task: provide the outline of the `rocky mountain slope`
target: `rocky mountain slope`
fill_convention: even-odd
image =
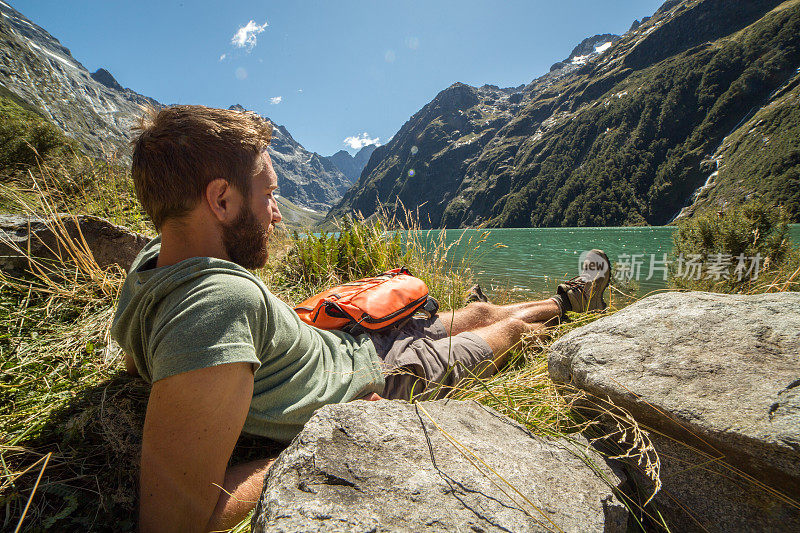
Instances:
[[[356,185],[329,214],[329,220],[348,212],[374,213],[380,205],[402,205],[419,213],[422,226],[435,227],[498,226],[502,227],[666,224],[690,203],[713,169],[709,166],[717,149],[727,145],[730,157],[752,161],[748,168],[731,163],[713,184],[726,202],[743,202],[742,191],[755,186],[766,201],[782,202],[798,220],[797,152],[800,137],[788,133],[800,119],[792,81],[800,64],[800,0],[755,0],[744,3],[721,0],[668,0],[651,18],[633,24],[630,31],[609,46],[592,40],[548,73],[523,87],[503,89],[489,85],[478,88],[456,82],[408,120],[388,144],[377,149]],[[772,132],[768,157],[756,157],[757,141]]]
[[[128,163],[130,128],[144,104],[160,106],[158,102],[121,86],[105,68],[91,73],[52,35],[26,18],[8,4],[0,0],[0,97],[17,106],[24,105],[30,117],[49,122],[75,140],[87,155],[108,157],[114,154],[122,164]],[[270,150],[279,177],[280,193],[286,198],[285,209],[298,211],[293,218],[299,220],[317,219],[325,212],[339,199],[352,182],[328,159],[308,151],[293,139],[285,127],[276,125]]]
[[[317,153],[308,151],[293,138],[284,126],[275,125],[269,150],[279,181],[279,193],[299,206],[325,212],[340,199],[352,183],[332,162]]]
[[[158,105],[157,101],[120,86],[109,72],[103,68],[92,74],[52,35],[26,18],[7,3],[0,1],[0,84],[42,112],[43,115],[71,137],[77,140],[85,152],[94,155],[110,155],[118,152],[125,159],[129,129],[142,104]]]
[[[329,160],[353,183],[357,181],[368,162],[377,145],[369,145],[362,147],[353,157],[346,150],[341,150],[330,156],[325,157]]]
[[[268,148],[278,179],[278,193],[300,208],[310,209],[323,214],[339,200],[352,183],[329,158],[307,150],[295,140],[284,126],[276,124],[267,117],[263,117],[273,125],[272,139]],[[240,104],[230,106],[230,109],[244,111]]]

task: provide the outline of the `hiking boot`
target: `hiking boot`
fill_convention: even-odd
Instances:
[[[563,311],[583,312],[603,310],[608,306],[603,299],[603,295],[610,282],[610,263],[607,256],[602,250],[595,249],[582,254],[581,269],[580,275],[558,286],[557,294],[561,299]]]
[[[466,293],[464,303],[466,305],[473,302],[488,302],[488,298],[483,292],[480,286],[476,284],[469,289]]]

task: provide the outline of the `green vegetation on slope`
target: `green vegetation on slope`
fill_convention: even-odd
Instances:
[[[517,158],[516,164],[524,168],[523,187],[510,193],[495,209],[490,223],[506,226],[564,226],[664,224],[676,214],[699,185],[705,180],[699,164],[744,116],[764,103],[765,97],[795,71],[800,53],[800,4],[769,14],[747,29],[716,42],[703,44],[638,71],[619,71],[608,76],[609,90],[600,98],[580,108],[558,130]],[[554,89],[573,93],[583,88],[579,85]]]
[[[749,198],[758,198],[782,206],[791,221],[800,221],[800,69],[793,79],[773,97],[772,102],[757,112],[726,139],[716,156],[720,162],[718,173],[707,186],[702,188],[693,207],[696,213],[720,209],[740,203]]]
[[[0,175],[19,174],[41,161],[65,160],[71,157],[73,152],[77,150],[75,143],[69,139],[54,125],[50,122],[35,108],[4,87],[0,85],[0,113],[3,117],[0,127]]]

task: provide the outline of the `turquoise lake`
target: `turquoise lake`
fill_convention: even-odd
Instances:
[[[637,261],[641,263],[638,283],[638,296],[666,287],[662,270],[658,269],[664,254],[671,255],[673,227],[609,227],[605,228],[535,228],[472,230],[445,230],[445,242],[453,245],[448,256],[457,262],[466,256],[478,281],[488,294],[501,289],[510,289],[516,293],[514,299],[526,297],[538,298],[552,295],[559,282],[578,274],[580,252],[596,248],[604,249],[612,263],[625,262],[633,265],[632,255],[637,255]],[[800,243],[800,224],[790,225],[790,236],[795,243]],[[426,240],[435,241],[441,230],[423,232]],[[481,245],[475,243],[488,231],[485,240]],[[646,279],[650,274],[651,261],[654,267],[651,279]]]

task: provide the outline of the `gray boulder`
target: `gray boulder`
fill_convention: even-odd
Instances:
[[[609,532],[626,530],[628,512],[602,477],[617,487],[623,480],[582,438],[557,440],[531,436],[523,427],[491,409],[476,403],[447,400],[417,404],[385,400],[325,406],[318,411],[268,472],[263,493],[253,518],[253,531],[355,532],[400,531],[524,531]],[[469,453],[462,454],[426,416],[425,410],[450,437],[470,450],[522,494],[517,493]],[[485,476],[472,463],[479,465]]]
[[[648,510],[655,517],[654,509],[658,509],[672,532],[723,533],[739,532],[784,533],[800,531],[800,510],[783,496],[757,484],[748,476],[726,462],[701,452],[697,449],[654,432],[645,432],[660,458],[660,477],[662,485]],[[655,489],[653,481],[632,461],[628,466],[628,474],[638,488],[642,498],[649,497]]]
[[[47,259],[54,259],[59,255],[69,259],[69,252],[56,236],[57,229],[53,222],[30,216],[14,214],[1,214],[0,219],[0,270],[7,273],[19,273],[29,269],[28,259],[18,251],[29,251],[32,257]],[[136,255],[149,240],[146,236],[136,233],[98,217],[86,215],[64,216],[60,220],[68,236],[76,243],[85,242],[99,266],[103,268],[116,264],[127,271]]]
[[[595,398],[606,399],[630,412],[640,424],[653,430],[654,442],[661,458],[664,489],[657,502],[677,510],[671,517],[684,530],[700,529],[694,519],[686,515],[705,501],[700,516],[720,529],[731,531],[746,530],[745,523],[760,530],[785,528],[787,515],[800,523],[800,355],[800,293],[785,293],[744,296],[693,292],[659,294],[644,299],[616,313],[568,333],[552,346],[549,356],[549,372],[554,381],[568,383]],[[724,509],[738,506],[740,514],[750,515],[750,521],[739,522]],[[705,486],[716,486],[716,497],[706,493]],[[690,461],[679,456],[688,454],[695,458]]]

